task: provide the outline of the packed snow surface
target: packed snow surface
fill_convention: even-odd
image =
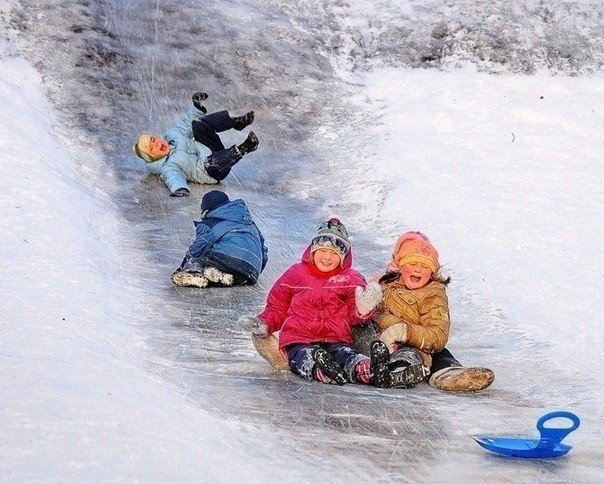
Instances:
[[[3,189],[0,193],[2,324],[0,331],[0,481],[289,482],[310,481],[520,481],[601,482],[604,475],[602,318],[603,160],[604,156],[603,7],[599,1],[515,2],[369,2],[194,1],[62,2],[0,0],[0,104]],[[446,394],[423,383],[409,390],[324,385],[272,370],[256,353],[236,318],[261,310],[267,291],[285,268],[297,261],[318,225],[329,216],[339,216],[350,232],[357,266],[368,278],[383,271],[398,234],[419,229],[430,237],[451,280],[448,290],[453,322],[448,347],[465,366],[489,366],[497,375],[492,387],[475,394]],[[245,198],[268,242],[270,261],[257,286],[228,289],[177,289],[168,280],[191,240],[205,186],[193,185],[190,199],[174,199],[129,151],[136,134],[146,129],[160,134],[177,120],[197,89],[209,92],[208,108],[240,114],[254,108],[260,149],[244,158],[220,186],[231,198]],[[536,437],[535,421],[546,412],[560,408],[579,414],[582,426],[564,441],[574,447],[563,459],[537,461],[506,459],[485,452],[470,437],[477,434]],[[225,144],[239,143],[246,133],[225,133]]]

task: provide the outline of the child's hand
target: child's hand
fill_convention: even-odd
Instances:
[[[174,192],[169,195],[172,197],[189,197],[190,192],[189,191],[187,188],[183,187],[179,188]]]
[[[403,344],[407,342],[407,325],[402,322],[401,323],[397,323],[389,327],[382,332],[379,337],[381,341],[385,343],[388,347],[391,353],[399,346],[395,343]]]
[[[257,317],[251,316],[246,316],[239,318],[238,322],[241,327],[255,335],[262,336],[268,336],[269,334],[267,325],[263,321]]]
[[[208,94],[203,92],[197,92],[192,95],[192,101],[194,106],[205,114],[207,113],[207,109],[203,105],[203,101],[204,101],[208,98]]]
[[[370,281],[365,288],[357,287],[355,291],[355,301],[357,310],[361,316],[367,315],[376,308],[382,299],[382,291],[380,285],[375,281]]]

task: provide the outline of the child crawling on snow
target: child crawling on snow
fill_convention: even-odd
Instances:
[[[279,349],[286,355],[290,371],[306,379],[342,385],[348,382],[372,384],[378,387],[390,387],[389,352],[386,344],[378,340],[371,342],[370,358],[354,348],[351,326],[365,323],[369,321],[381,299],[381,290],[377,282],[367,283],[361,274],[352,268],[352,252],[346,227],[336,218],[332,218],[321,225],[311,242],[304,252],[301,261],[291,266],[275,283],[268,295],[265,310],[256,317],[244,317],[240,321],[244,328],[251,330],[253,334],[267,337],[273,333],[279,331]]]

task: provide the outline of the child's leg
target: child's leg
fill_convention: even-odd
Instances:
[[[373,384],[379,388],[386,388],[392,386],[392,376],[390,370],[390,353],[386,344],[380,340],[374,340],[370,346],[370,353],[371,367],[373,375]]]
[[[292,372],[308,380],[313,380],[314,376],[313,371],[315,367],[316,363],[313,357],[313,353],[318,349],[320,349],[320,345],[306,344],[295,344],[287,347],[287,354],[289,367]]]
[[[287,353],[290,370],[294,373],[308,380],[314,379],[323,383],[335,383],[342,385],[347,382],[344,372],[328,352],[318,344],[296,344],[287,347]]]
[[[336,361],[327,349],[323,348],[319,348],[313,352],[313,358],[316,364],[314,371],[314,375],[315,379],[324,383],[334,383],[339,385],[343,385],[348,382],[346,374],[340,365]]]
[[[204,162],[204,167],[209,176],[219,181],[225,178],[229,173],[232,167],[241,160],[243,156],[256,150],[260,142],[254,132],[249,132],[247,138],[239,145],[218,151],[216,151],[206,158]]]
[[[204,167],[209,176],[219,181],[220,181],[227,177],[232,167],[244,157],[236,146],[231,146],[233,147],[214,152],[204,160]]]
[[[358,380],[356,370],[358,364],[363,361],[369,361],[368,357],[362,354],[355,348],[347,344],[337,343],[339,344],[330,344],[324,345],[326,350],[330,353],[338,364],[344,371],[349,382],[355,382]]]
[[[444,368],[451,367],[462,367],[461,363],[455,358],[447,348],[445,348],[437,353],[432,354],[432,364],[430,368],[431,373],[435,373],[440,370]]]
[[[171,276],[172,283],[177,286],[188,287],[198,287],[203,288],[208,286],[208,279],[203,274],[204,269],[203,260],[196,258],[192,258],[188,252],[187,252],[179,268],[174,271]]]
[[[379,341],[375,341],[370,345],[371,355],[371,359],[361,353],[355,348],[346,344],[331,344],[325,346],[334,358],[337,363],[343,368],[349,382],[353,382],[369,384],[374,384],[379,387],[390,387],[390,372],[388,367],[389,357],[387,346]]]
[[[231,129],[233,126],[233,122],[229,115],[228,111],[220,111],[205,116],[197,120],[194,120],[191,125],[194,139],[198,142],[209,148],[212,153],[226,149],[217,133]]]
[[[432,386],[446,391],[471,392],[481,390],[489,386],[494,381],[494,374],[492,370],[482,367],[463,367],[455,357],[445,348],[440,352],[432,355],[432,360],[431,373],[428,383]]]
[[[415,348],[408,346],[400,346],[397,350],[392,353],[390,357],[390,364],[392,379],[392,387],[398,387],[409,388],[422,381],[429,375],[429,368],[424,366],[421,352]]]

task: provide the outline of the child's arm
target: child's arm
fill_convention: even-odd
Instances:
[[[177,152],[172,154],[169,161],[162,166],[160,177],[168,188],[171,194],[175,193],[179,189],[183,188],[188,190],[187,180],[178,160],[183,154]]]
[[[425,300],[420,307],[420,324],[411,324],[407,323],[407,339],[408,344],[428,353],[433,353],[441,351],[447,343],[449,335],[450,325],[450,321],[447,297],[444,288],[433,296]]]
[[[166,132],[165,138],[172,138],[178,136],[179,134],[188,138],[193,138],[192,125],[192,121],[201,117],[205,114],[195,107],[191,105],[184,114],[182,120],[177,124]]]
[[[364,288],[359,286],[355,291],[355,298],[356,308],[360,316],[365,319],[373,315],[374,311],[382,300],[382,292],[381,287],[377,281],[370,281]]]
[[[404,301],[391,300],[389,304],[393,304],[392,311],[384,308],[375,318],[379,328],[385,328],[379,338],[390,347],[394,343],[406,344],[428,353],[438,352],[444,348],[448,340],[450,323],[447,297],[444,286],[433,295],[420,303],[420,319],[417,324],[402,320],[397,314],[404,314]]]
[[[292,283],[292,278],[293,272],[291,267],[277,280],[269,292],[265,309],[257,316],[267,325],[269,333],[273,333],[280,330],[286,318],[288,310],[290,306],[293,295]]]
[[[381,288],[378,286],[379,294],[379,299],[376,303],[376,292],[375,287],[368,285],[365,279],[360,272],[352,269],[347,274],[351,280],[342,287],[342,299],[345,303],[347,307],[349,325],[353,326],[365,324],[374,316],[376,306],[381,300]]]

